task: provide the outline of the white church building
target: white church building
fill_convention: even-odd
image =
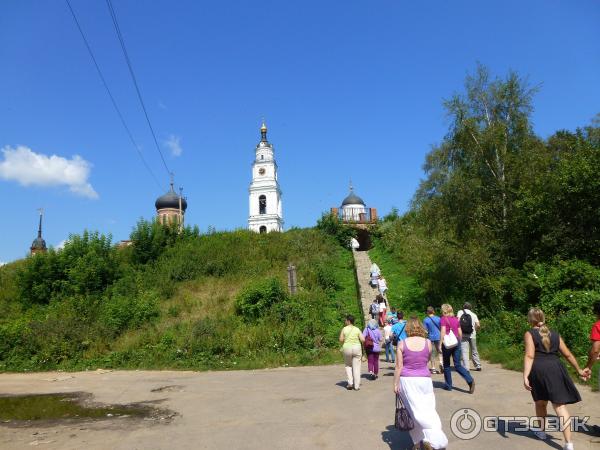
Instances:
[[[267,141],[267,128],[264,121],[261,127],[261,140],[257,145],[255,151],[255,159],[252,165],[252,181],[249,188],[249,217],[248,221],[249,229],[254,232],[263,233],[274,231],[283,231],[283,222],[281,192],[278,181],[277,166],[274,156],[274,150],[272,144]]]

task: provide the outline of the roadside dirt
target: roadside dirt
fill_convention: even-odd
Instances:
[[[411,446],[408,436],[393,429],[394,399],[392,388],[392,366],[382,361],[380,377],[377,381],[364,380],[360,391],[346,391],[343,366],[306,367],[251,371],[211,372],[169,371],[107,371],[62,373],[0,374],[0,394],[83,392],[93,394],[93,402],[112,405],[125,404],[148,405],[167,413],[144,418],[112,417],[97,421],[64,421],[26,424],[0,424],[0,449],[29,449],[33,447],[48,449],[266,449],[403,449]],[[478,387],[474,395],[465,394],[461,379],[455,375],[455,389],[452,393],[436,388],[436,398],[444,429],[450,441],[449,448],[496,450],[562,448],[562,433],[550,433],[551,439],[545,443],[535,439],[531,433],[511,430],[481,433],[472,440],[459,440],[450,429],[450,417],[458,410],[470,407],[483,416],[520,416],[533,414],[533,404],[529,393],[523,391],[520,373],[504,370],[494,365],[486,365],[483,372],[473,372]],[[569,407],[572,415],[589,416],[588,425],[600,425],[600,396],[583,386],[580,390],[583,402]],[[575,449],[600,449],[600,436],[581,432],[575,434]],[[442,375],[434,375],[434,386],[441,387]]]

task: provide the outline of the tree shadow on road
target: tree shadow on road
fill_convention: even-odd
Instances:
[[[403,432],[395,429],[393,425],[386,426],[386,430],[381,433],[383,441],[388,445],[391,450],[399,450],[412,449],[413,445],[412,440],[408,432]]]
[[[527,437],[534,440],[539,441],[532,431],[527,431],[521,430],[523,423],[518,421],[511,421],[499,420],[497,426],[497,432],[504,438],[508,438],[507,433],[513,434],[518,436]],[[558,443],[553,441],[554,438],[548,434],[548,438],[542,442],[546,443],[549,447],[561,450],[563,449],[563,446]]]

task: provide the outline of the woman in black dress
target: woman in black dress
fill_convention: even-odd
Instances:
[[[557,415],[562,421],[561,425],[570,423],[570,416],[565,405],[582,401],[580,396],[564,365],[560,362],[559,355],[561,353],[583,378],[584,373],[558,333],[549,329],[545,323],[544,313],[538,308],[531,308],[528,314],[528,320],[532,328],[525,333],[524,383],[525,389],[530,391],[535,402],[536,416],[540,418],[541,426],[540,430],[534,432],[539,439],[546,439],[545,426],[545,418],[547,414],[547,403],[551,402]],[[570,426],[566,426],[563,431],[565,441],[564,450],[573,450]]]

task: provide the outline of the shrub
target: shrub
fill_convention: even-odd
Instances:
[[[582,260],[569,260],[567,261],[558,261],[552,265],[546,264],[538,264],[534,266],[535,273],[539,278],[540,285],[544,291],[542,295],[547,294],[551,294],[558,291],[567,289],[576,290],[600,290],[600,269]]]
[[[543,298],[541,304],[541,308],[549,318],[553,318],[558,317],[565,313],[571,314],[576,313],[591,313],[594,302],[600,300],[600,292],[596,291],[576,291],[567,289],[552,293],[547,293]]]
[[[551,325],[560,333],[564,341],[575,356],[584,356],[588,353],[590,344],[589,337],[589,332],[596,319],[591,315],[575,310],[568,313],[560,315]]]
[[[239,330],[243,325],[232,320],[226,323],[213,317],[206,317],[194,323],[184,345],[188,352],[193,357],[208,358],[220,357],[224,355],[232,354],[241,343],[234,340],[234,330]]]
[[[482,335],[485,336],[486,341],[493,343],[500,346],[510,347],[514,346],[523,347],[523,341],[525,332],[530,329],[530,325],[528,324],[526,315],[524,314],[508,311],[500,311],[495,316],[482,321]]]
[[[181,233],[178,226],[175,222],[165,226],[156,221],[148,221],[141,219],[129,236],[132,242],[132,259],[134,263],[141,265],[157,260],[165,250],[173,246],[178,242],[196,239],[199,235],[199,231],[197,227],[185,227]]]
[[[318,286],[322,289],[326,291],[330,290],[334,291],[339,289],[340,285],[337,280],[335,270],[327,264],[323,263],[319,263],[315,268],[316,279]]]
[[[17,352],[23,345],[28,328],[29,321],[24,317],[2,325],[0,325],[0,360],[5,360],[9,358],[11,354]]]
[[[340,221],[337,217],[330,213],[323,213],[317,224],[317,229],[331,236],[335,237],[339,244],[345,247],[348,247],[352,237],[356,237],[356,230]]]
[[[34,304],[48,304],[53,299],[71,295],[89,295],[100,294],[119,277],[119,266],[116,259],[116,250],[111,245],[111,237],[85,231],[82,235],[70,235],[69,239],[62,250],[58,251],[51,250],[46,253],[30,256],[17,274],[20,301],[25,305],[30,306]]]
[[[129,296],[115,295],[105,300],[102,305],[99,320],[114,335],[118,334],[128,328],[133,328],[138,327],[150,321],[159,316],[158,301],[158,295],[153,291],[143,291],[135,296]]]
[[[493,315],[499,310],[510,310],[522,312],[526,312],[530,306],[539,303],[540,291],[540,287],[536,279],[529,276],[526,272],[509,267],[504,269],[500,275],[493,276],[489,276],[481,280],[478,291],[478,297],[482,300],[483,308],[487,314]]]
[[[283,302],[287,297],[285,290],[280,281],[274,278],[259,281],[248,286],[237,296],[235,302],[236,313],[240,315],[246,320],[255,320],[266,314],[272,305]]]

